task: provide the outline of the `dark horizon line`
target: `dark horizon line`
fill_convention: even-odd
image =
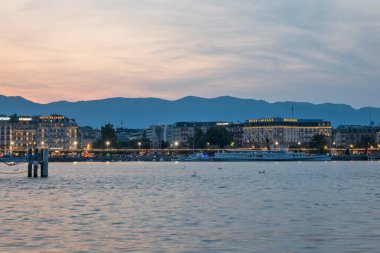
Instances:
[[[147,99],[151,99],[172,102],[174,102],[190,98],[200,99],[207,100],[213,100],[218,99],[229,98],[241,100],[251,100],[264,102],[269,104],[284,103],[291,103],[298,104],[305,103],[315,105],[337,105],[348,106],[354,109],[380,109],[380,107],[372,106],[354,107],[349,104],[340,103],[326,102],[320,103],[316,103],[305,101],[290,101],[290,100],[270,102],[266,100],[262,99],[250,98],[245,98],[237,97],[229,95],[225,95],[213,97],[203,97],[199,96],[189,95],[175,99],[168,99],[156,97],[117,97],[119,96],[95,99],[70,101],[66,100],[61,100],[44,103],[36,102],[30,99],[26,98],[22,96],[9,96],[0,94],[0,97],[13,98],[17,98],[21,99],[37,104],[43,105],[47,105],[57,103],[75,103],[86,102],[103,101],[117,99],[127,99],[132,100]]]

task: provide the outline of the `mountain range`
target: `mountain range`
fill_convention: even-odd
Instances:
[[[19,96],[13,97],[0,95],[0,114],[7,115],[15,114],[22,115],[40,115],[61,114],[71,118],[75,118],[80,126],[87,126],[99,127],[107,123],[112,123],[115,127],[140,128],[145,128],[152,124],[160,124],[184,121],[216,121],[243,122],[248,119],[272,117],[291,117],[309,119],[322,119],[331,121],[334,126],[345,124],[353,124],[368,125],[371,119],[376,123],[380,123],[380,108],[368,107],[356,109],[348,105],[327,103],[321,104],[315,104],[303,102],[279,102],[271,103],[261,100],[239,98],[227,96],[212,98],[205,98],[190,96],[173,101],[156,98],[124,98],[120,97],[96,100],[72,102],[61,101],[43,104],[33,102]]]

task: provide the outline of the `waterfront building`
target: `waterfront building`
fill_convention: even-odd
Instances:
[[[25,150],[29,148],[37,148],[37,130],[38,122],[37,118],[27,116],[17,117],[12,116],[11,119],[12,129],[11,140],[11,144],[10,149],[15,150]]]
[[[324,135],[331,141],[332,131],[331,122],[317,119],[305,119],[283,118],[267,118],[263,119],[258,119],[248,120],[243,128],[243,147],[256,147],[279,146],[297,146],[304,145],[309,142],[314,135]]]
[[[244,124],[237,123],[239,124],[229,124],[225,126],[227,130],[231,133],[233,140],[233,147],[238,148],[244,147],[243,146],[243,134]]]
[[[351,125],[342,125],[334,130],[334,142],[337,147],[345,148],[362,147],[367,147],[373,145],[378,145],[380,142],[380,126],[375,127],[371,126]]]
[[[12,147],[11,137],[12,131],[12,125],[10,122],[10,117],[6,116],[0,116],[0,155],[10,151],[9,149]]]
[[[127,142],[133,140],[138,140],[142,139],[144,134],[144,130],[142,129],[134,129],[124,128],[120,127],[122,128],[117,128],[116,131],[117,141],[122,142]]]
[[[91,149],[93,145],[93,143],[100,139],[101,137],[101,132],[99,129],[95,129],[89,126],[86,126],[82,127],[78,127],[78,139],[79,147],[82,148]]]
[[[178,144],[178,146],[191,148],[194,146],[190,143],[189,143],[194,136],[195,132],[196,129],[200,129],[203,133],[206,133],[208,129],[212,127],[219,126],[227,127],[228,126],[232,126],[233,124],[229,122],[178,122],[171,125],[168,129],[168,141],[172,146],[176,144]]]
[[[168,142],[168,136],[170,125],[164,124],[166,125],[152,125],[148,128],[145,131],[145,138],[149,140],[150,144],[150,148],[157,149],[163,148],[162,147],[162,142]]]
[[[60,115],[51,115],[49,116],[43,116],[35,117],[38,123],[37,130],[37,140],[39,148],[60,149],[78,149],[78,127],[76,122],[74,119],[70,119],[64,116]]]
[[[78,144],[77,127],[75,120],[66,118],[67,117],[61,115],[39,116],[29,117],[31,116],[18,116],[14,115],[12,116],[2,116],[0,122],[0,140],[1,138],[0,146],[3,151],[11,151],[20,150],[24,151],[31,148],[69,149],[76,149]]]
[[[194,136],[196,129],[200,129],[205,134],[210,127],[221,126],[226,127],[232,134],[236,139],[236,144],[240,145],[242,137],[242,125],[230,123],[231,122],[177,122],[173,124],[157,125],[153,125],[145,130],[145,136],[150,142],[151,148],[161,148],[161,142],[167,142],[172,148],[179,147],[184,147],[191,148],[194,146],[191,142]]]

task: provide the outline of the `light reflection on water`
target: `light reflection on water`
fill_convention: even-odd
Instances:
[[[239,163],[137,163],[79,163],[75,164],[51,163],[48,179],[27,179],[26,174],[10,175],[0,174],[0,252],[123,252],[127,251],[150,252],[377,252],[380,247],[380,162],[333,162]],[[13,171],[7,167],[0,165],[0,171]],[[266,174],[260,174],[259,170],[265,170]],[[19,171],[26,169],[24,164]],[[197,176],[193,177],[194,170]]]

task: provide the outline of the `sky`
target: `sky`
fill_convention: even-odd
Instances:
[[[76,101],[115,97],[159,97],[173,100],[190,95],[206,97],[215,97],[224,95],[273,101],[304,101],[316,103],[332,102],[349,104],[355,107],[371,106],[380,107],[380,1],[374,0],[150,0],[1,0],[0,5],[0,94],[10,96],[22,96],[33,101],[43,103],[61,100]]]

